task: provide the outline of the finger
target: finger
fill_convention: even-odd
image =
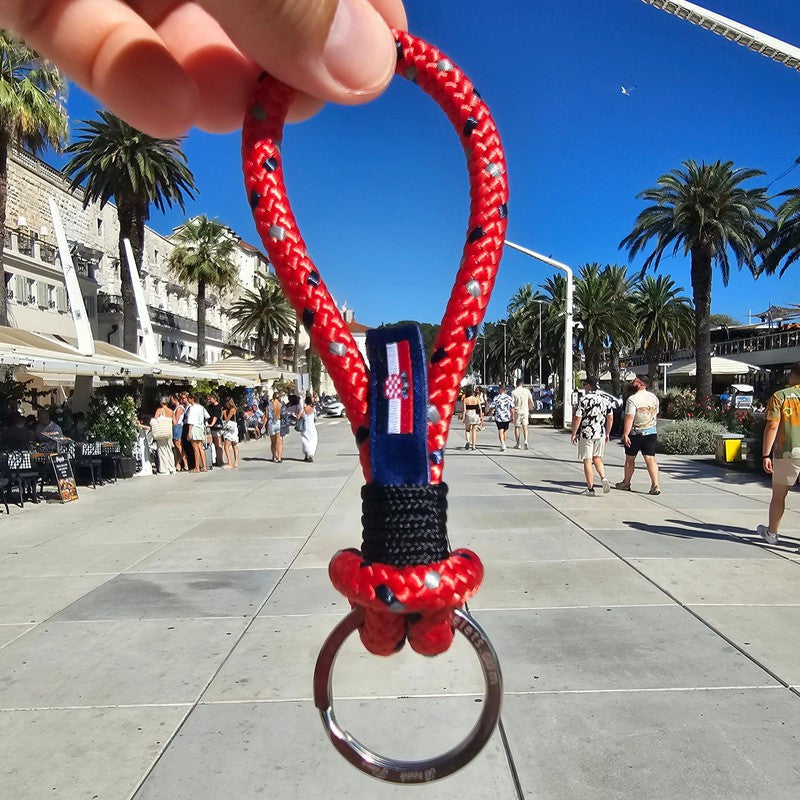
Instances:
[[[325,101],[344,103],[362,102],[377,96],[387,85],[394,71],[396,54],[392,36],[383,17],[367,0],[242,0],[238,4],[225,0],[199,0],[200,4],[219,21],[232,40],[252,59],[277,78],[307,94]]]
[[[125,3],[118,0],[5,0],[0,11],[0,23],[21,36],[36,50],[59,65],[65,73],[97,97],[115,113],[139,129],[157,136],[171,137],[180,135],[191,126],[198,100],[197,89],[154,30]]]
[[[210,132],[225,132],[241,126],[246,106],[261,68],[239,51],[216,20],[195,2],[176,2],[168,0],[159,0],[151,3],[134,3],[135,7],[147,17],[178,62],[197,87],[199,98],[195,121],[196,126]]]

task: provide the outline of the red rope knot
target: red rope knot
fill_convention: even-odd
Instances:
[[[366,560],[357,548],[338,551],[330,562],[329,573],[333,586],[354,605],[365,609],[365,622],[358,632],[366,649],[373,654],[387,656],[399,651],[407,638],[414,651],[427,656],[438,655],[448,649],[454,637],[453,610],[461,607],[477,593],[483,577],[483,566],[478,556],[469,549],[456,549],[444,561],[410,566],[394,566]]]

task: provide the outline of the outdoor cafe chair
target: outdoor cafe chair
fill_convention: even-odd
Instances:
[[[73,470],[76,476],[81,472],[87,475],[89,479],[87,483],[91,482],[93,488],[96,489],[98,482],[101,486],[104,485],[102,470],[102,451],[100,442],[85,442],[76,444],[75,456],[73,462]]]
[[[8,501],[8,499],[10,480],[5,477],[0,477],[0,502],[2,502],[5,507],[7,515],[10,511]]]
[[[20,507],[24,507],[24,503],[26,499],[38,504],[37,484],[39,479],[39,471],[33,466],[30,452],[22,450],[12,450],[4,452],[0,458],[0,475],[8,480],[9,484],[6,490],[9,493],[16,491]]]
[[[103,442],[101,445],[101,458],[105,476],[108,477],[115,483],[118,477],[124,477],[122,469],[122,460],[123,458],[119,442]]]

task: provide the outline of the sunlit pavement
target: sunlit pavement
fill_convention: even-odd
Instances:
[[[444,473],[450,486],[449,533],[453,545],[475,548],[486,564],[486,580],[470,609],[493,639],[502,661],[506,690],[501,728],[477,759],[458,774],[424,787],[381,786],[346,763],[328,744],[311,700],[311,676],[317,651],[348,605],[328,584],[326,564],[336,549],[360,544],[360,473],[349,426],[339,420],[322,422],[316,463],[302,463],[296,433],[288,437],[284,464],[271,464],[265,443],[243,445],[241,470],[132,480],[82,492],[77,504],[28,506],[0,517],[0,730],[0,797],[12,800],[199,800],[405,796],[556,800],[796,799],[800,778],[800,495],[790,495],[782,544],[769,548],[751,533],[765,519],[769,485],[758,476],[719,469],[706,459],[662,457],[662,495],[649,497],[647,475],[637,471],[633,491],[582,497],[582,471],[567,436],[546,428],[531,428],[530,449],[500,451],[494,430],[486,428],[475,453],[463,450],[463,432],[455,425]],[[483,688],[475,655],[460,637],[447,655],[428,660],[405,651],[389,659],[375,659],[349,640],[336,664],[335,687],[340,723],[368,745],[387,754],[413,759],[440,752],[460,740],[479,713]],[[611,483],[621,478],[621,448],[612,442],[607,459]]]

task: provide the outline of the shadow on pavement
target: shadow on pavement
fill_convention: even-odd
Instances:
[[[698,538],[716,541],[724,541],[761,546],[768,550],[797,552],[796,544],[800,544],[800,540],[793,537],[781,536],[781,540],[778,545],[767,545],[753,530],[736,526],[722,526],[685,520],[673,520],[667,519],[665,523],[674,523],[670,525],[657,525],[634,521],[622,521],[627,527],[645,532],[685,539]],[[781,543],[788,539],[790,544],[782,548]]]

